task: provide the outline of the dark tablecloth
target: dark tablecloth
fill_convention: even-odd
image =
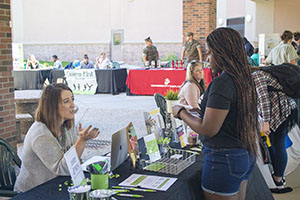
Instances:
[[[123,68],[121,69],[104,69],[96,70],[95,69],[98,86],[96,93],[109,93],[115,95],[122,92],[126,92],[127,69]],[[56,83],[58,78],[64,78],[64,71],[62,70],[52,70],[50,73],[50,83]]]
[[[29,90],[42,89],[44,83],[47,78],[49,79],[51,69],[42,69],[40,70],[17,70],[12,72],[12,74],[14,78],[14,88],[18,90]]]
[[[167,176],[179,178],[166,192],[147,193],[143,192],[130,192],[133,193],[145,195],[143,199],[156,200],[199,200],[204,199],[203,194],[201,187],[201,175],[203,163],[203,156],[197,156],[197,161],[191,166],[185,170],[177,176],[173,176],[162,174],[158,174],[153,172],[149,172],[138,170],[134,170],[129,167],[130,166],[129,161],[126,161],[119,167],[113,173],[122,175],[117,179],[111,179],[109,182],[110,187],[118,184],[134,173],[153,175]],[[12,199],[19,200],[31,200],[40,199],[45,200],[49,199],[54,200],[64,200],[69,198],[67,190],[67,186],[64,185],[64,183],[67,179],[70,183],[70,177],[62,176],[53,179],[47,182],[24,193],[17,195]],[[247,191],[246,200],[272,200],[274,199],[263,178],[257,166],[254,171],[249,180]],[[116,197],[119,199],[131,199],[133,198]],[[62,186],[62,191],[59,191],[59,187],[60,183]]]

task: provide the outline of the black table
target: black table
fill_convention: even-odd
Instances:
[[[126,161],[119,167],[113,173],[122,175],[117,179],[111,179],[109,183],[110,187],[118,184],[127,178],[130,174],[135,173],[153,175],[157,175],[175,177],[179,179],[165,192],[148,193],[142,192],[129,192],[132,193],[145,195],[143,199],[147,200],[199,200],[204,199],[203,192],[201,188],[201,175],[203,163],[203,156],[197,156],[197,161],[191,166],[185,170],[177,176],[173,176],[151,172],[130,169],[129,161]],[[69,198],[67,188],[64,184],[66,180],[70,183],[70,177],[65,176],[61,176],[53,179],[24,193],[17,195],[12,199],[19,200],[31,200],[40,199],[45,200],[49,199],[54,200],[66,200]],[[255,169],[249,180],[247,189],[246,200],[274,200],[274,199],[259,170],[257,166]],[[132,198],[117,197],[119,200],[132,199]],[[59,191],[59,185],[62,184],[62,191]]]
[[[96,70],[95,69],[98,86],[96,93],[109,93],[115,95],[122,92],[125,92],[126,90],[127,69],[123,68],[119,69],[100,69]],[[58,78],[64,79],[64,71],[62,70],[52,70],[50,73],[50,83],[56,83]]]
[[[18,90],[29,90],[42,89],[44,83],[47,78],[49,79],[51,69],[36,69],[32,70],[28,69],[24,70],[14,70],[12,73],[12,74],[14,78],[14,88]]]

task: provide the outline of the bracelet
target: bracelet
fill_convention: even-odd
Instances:
[[[180,117],[180,112],[187,109],[184,108],[186,107],[181,107],[178,112],[177,114],[177,118],[181,120],[182,120]]]

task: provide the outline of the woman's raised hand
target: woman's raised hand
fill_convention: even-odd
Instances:
[[[89,141],[88,140],[96,138],[99,134],[100,132],[98,128],[95,128],[91,129],[92,126],[91,125],[86,128],[87,129],[82,129],[82,126],[80,122],[78,129],[79,138],[85,141]]]

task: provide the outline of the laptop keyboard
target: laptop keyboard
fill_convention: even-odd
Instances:
[[[111,141],[105,140],[94,139],[92,140],[88,140],[86,144],[86,147],[89,148],[93,149],[97,149],[109,146],[111,145]]]

